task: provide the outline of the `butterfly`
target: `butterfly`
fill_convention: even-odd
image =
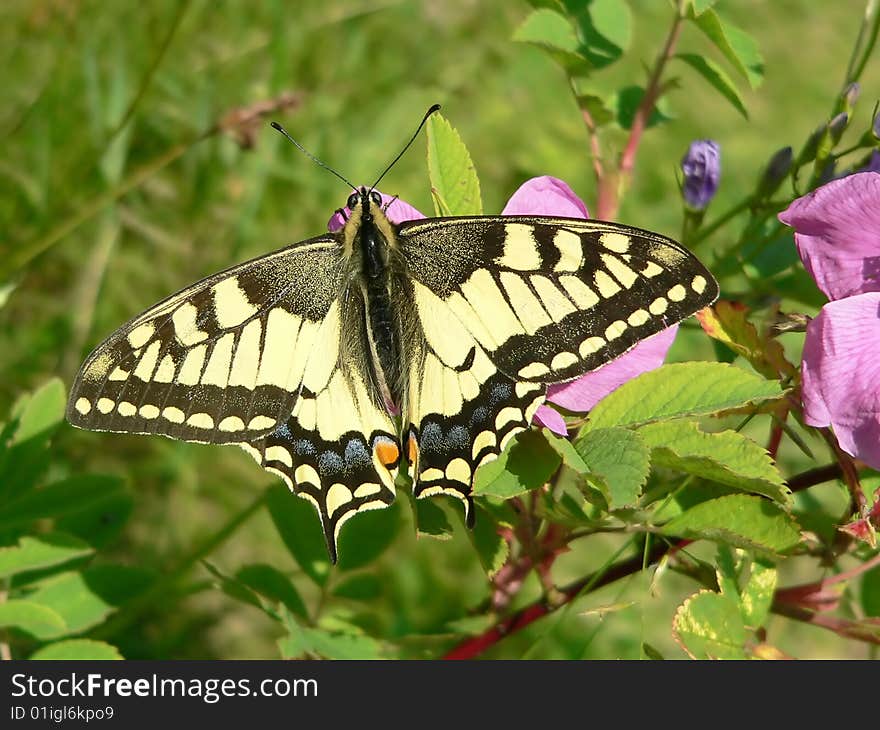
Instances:
[[[710,272],[687,249],[659,234],[610,222],[538,216],[475,216],[430,218],[395,224],[388,217],[380,195],[374,188],[358,187],[346,201],[350,213],[341,230],[317,236],[212,275],[164,299],[115,331],[86,358],[71,389],[66,418],[75,426],[93,430],[163,435],[187,441],[238,445],[316,508],[333,562],[341,526],[358,512],[386,507],[394,501],[397,473],[406,463],[416,499],[444,493],[462,501],[468,525],[473,525],[472,485],[477,468],[497,457],[515,435],[528,428],[549,384],[569,381],[614,359],[645,338],[713,303],[719,288]]]

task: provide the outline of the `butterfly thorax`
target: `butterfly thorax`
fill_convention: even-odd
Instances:
[[[373,201],[365,187],[358,191],[356,205],[350,207],[352,213],[346,223],[343,233],[347,253],[351,258],[362,295],[372,380],[385,407],[392,413],[399,413],[402,402],[403,392],[400,364],[402,360],[400,318],[396,308],[395,273],[399,256],[397,236],[394,226],[388,219],[380,205]]]

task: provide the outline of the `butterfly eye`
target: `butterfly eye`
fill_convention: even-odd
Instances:
[[[375,191],[371,191],[370,196],[373,203],[377,206],[381,206],[382,201],[381,197],[379,193]]]
[[[347,202],[347,206],[350,210],[354,210],[357,205],[359,200],[359,196],[354,193],[349,196]]]

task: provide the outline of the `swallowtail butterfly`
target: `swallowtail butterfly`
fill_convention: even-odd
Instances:
[[[114,332],[87,357],[72,387],[66,418],[77,427],[101,431],[159,434],[187,441],[237,445],[316,507],[333,561],[340,526],[357,512],[386,507],[395,499],[395,476],[405,460],[417,498],[446,493],[462,500],[469,525],[473,521],[472,488],[476,468],[497,457],[514,435],[528,427],[549,383],[569,381],[612,360],[642,340],[714,302],[719,286],[705,267],[684,247],[657,233],[602,221],[534,216],[445,217],[392,224],[375,189],[360,186],[348,198],[349,217],[341,230],[302,241],[206,278],[161,301]]]

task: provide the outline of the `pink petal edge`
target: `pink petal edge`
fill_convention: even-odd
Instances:
[[[802,362],[802,398],[806,423],[817,427],[831,426],[842,449],[851,455],[861,459],[874,468],[880,468],[880,378],[880,292],[870,292],[827,303],[808,326]]]
[[[533,177],[521,185],[511,197],[502,211],[502,215],[539,215],[582,218],[589,218],[588,210],[583,202],[563,180],[550,176]]]
[[[795,229],[795,243],[805,267],[822,291],[832,300],[870,291],[880,291],[880,172],[862,172],[834,180],[796,200],[778,216],[779,220]]]

